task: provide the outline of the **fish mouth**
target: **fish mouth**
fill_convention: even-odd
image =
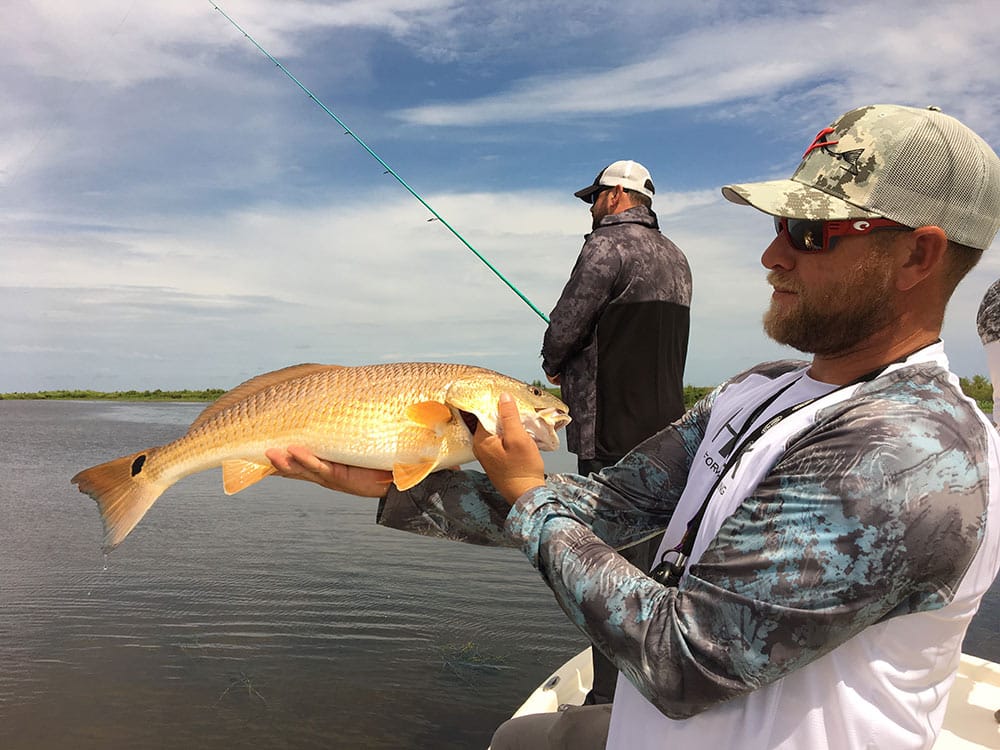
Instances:
[[[559,448],[560,443],[557,430],[569,423],[570,417],[565,411],[554,407],[538,408],[534,417],[522,417],[522,423],[526,431],[533,439],[540,450],[553,451]]]
[[[565,426],[572,421],[569,415],[565,410],[554,407],[545,407],[547,408],[536,409],[536,416],[551,426],[554,430],[558,430]]]
[[[475,414],[462,410],[457,410],[461,418],[471,435],[475,434],[479,421]]]
[[[521,415],[521,421],[525,430],[532,438],[541,450],[551,451],[558,449],[560,443],[557,431],[570,422],[571,418],[565,410],[554,407],[536,408],[534,416]],[[473,413],[463,410],[456,410],[470,434],[474,435],[481,420]]]

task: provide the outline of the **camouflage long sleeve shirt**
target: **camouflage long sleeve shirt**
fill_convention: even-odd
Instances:
[[[510,511],[482,473],[444,471],[406,493],[392,492],[380,510],[380,524],[474,543],[519,546],[545,579],[565,613],[613,661],[644,698],[669,717],[679,720],[761,688],[816,660],[876,623],[910,613],[940,609],[950,602],[985,536],[988,497],[988,441],[981,416],[937,361],[912,363],[816,402],[766,446],[747,450],[732,469],[729,498],[716,488],[688,571],[677,587],[665,587],[624,560],[615,550],[667,527],[663,550],[675,544],[705,496],[688,498],[692,486],[710,487],[730,470],[717,447],[731,438],[726,428],[750,411],[761,395],[804,375],[803,363],[779,363],[758,367],[720,386],[673,425],[642,444],[617,464],[590,478],[573,475],[549,475],[546,485],[524,494]],[[740,472],[749,472],[745,490],[741,488]]]

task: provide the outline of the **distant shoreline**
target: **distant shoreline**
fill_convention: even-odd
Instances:
[[[106,392],[87,390],[65,390],[0,393],[0,400],[83,400],[149,402],[212,402],[228,391],[224,389],[186,390],[157,390],[137,390]],[[987,413],[992,413],[992,387],[989,379],[981,375],[977,375],[970,379],[960,378],[961,387],[966,394],[977,401],[980,408]],[[685,385],[684,390],[685,408],[689,408],[698,400],[712,391],[714,387]],[[556,396],[561,397],[560,389],[546,386],[535,380],[535,385],[545,388]]]
[[[155,402],[164,401],[208,402],[216,400],[226,389],[188,390],[180,390],[166,391],[157,389],[142,391],[132,390],[126,391],[104,392],[85,390],[68,390],[0,393],[0,400],[90,400]]]

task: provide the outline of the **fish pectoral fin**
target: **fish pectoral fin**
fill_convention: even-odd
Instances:
[[[450,408],[441,402],[431,401],[426,401],[410,405],[406,410],[406,415],[409,420],[423,427],[435,432],[452,420],[453,416]]]
[[[409,489],[421,481],[438,466],[440,457],[445,446],[445,439],[432,428],[425,426],[411,426],[402,428],[396,437],[397,452],[393,467],[393,481],[400,490]],[[428,414],[435,406],[447,411],[450,419],[451,413],[448,408],[435,402],[425,402],[409,408],[425,407]],[[443,426],[439,420],[439,426]]]
[[[419,483],[431,473],[436,466],[437,462],[436,459],[417,463],[395,463],[393,467],[393,481],[399,490],[403,491],[409,489]]]
[[[233,495],[271,475],[277,472],[273,466],[260,464],[243,460],[229,460],[222,463],[224,493],[228,495]]]

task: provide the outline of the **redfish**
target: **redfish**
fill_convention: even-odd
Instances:
[[[472,436],[477,422],[496,435],[498,398],[502,392],[512,394],[524,426],[541,450],[555,450],[559,444],[557,430],[569,422],[568,407],[551,393],[490,370],[462,364],[426,363],[395,363],[352,367],[305,363],[258,376],[222,395],[196,418],[185,435],[170,443],[147,449],[83,470],[70,481],[97,502],[105,528],[104,549],[108,551],[118,546],[165,490],[187,475],[221,466],[225,494],[234,494],[275,472],[264,451],[294,445],[304,446],[321,458],[344,464],[392,471],[394,484],[403,491],[417,484],[435,470],[473,461]]]

